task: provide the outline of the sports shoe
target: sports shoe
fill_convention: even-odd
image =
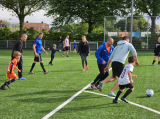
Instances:
[[[0,90],[1,89],[2,90],[8,90],[6,88],[1,86]]]
[[[30,74],[36,74],[32,71],[30,72],[28,73]]]
[[[62,57],[64,57],[64,54],[62,54]]]
[[[119,103],[117,100],[113,99],[113,103]]]
[[[151,64],[149,65],[153,65],[155,64]]]
[[[46,70],[44,73],[45,74],[49,74],[47,73],[51,72]]]
[[[83,68],[82,71],[85,71],[85,68]]]
[[[102,89],[104,85],[104,82],[102,81],[100,81],[99,86],[99,91],[102,92]]]
[[[25,80],[27,78],[22,77],[20,78],[18,79],[20,80]]]
[[[158,66],[160,66],[160,64],[155,65]]]
[[[90,87],[93,91],[94,89],[95,83],[94,85],[92,82]]]
[[[10,89],[9,83],[7,82],[6,81],[6,86]]]
[[[99,85],[95,84],[96,89],[99,89]]]
[[[47,64],[50,65],[50,63]]]
[[[115,97],[117,96],[112,92],[113,93],[109,92],[108,91],[108,96]]]
[[[129,103],[126,99],[126,98],[121,97],[121,100],[127,103]]]
[[[52,63],[51,65],[53,65]]]
[[[71,56],[66,56],[69,57]]]
[[[87,64],[86,69],[89,69],[88,65]]]

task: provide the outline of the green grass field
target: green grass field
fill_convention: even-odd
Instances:
[[[89,70],[82,72],[81,69],[82,69],[80,57],[75,54],[71,53],[69,58],[61,56],[62,52],[57,52],[54,60],[53,61],[54,66],[48,66],[48,62],[50,61],[50,52],[48,50],[49,56],[46,56],[45,53],[42,53],[42,57],[44,62],[45,69],[52,71],[48,74],[44,75],[39,63],[37,63],[33,71],[37,74],[33,75],[29,75],[28,73],[33,62],[34,56],[32,50],[24,50],[23,56],[23,77],[28,78],[25,80],[18,80],[10,85],[11,89],[4,90],[0,90],[0,119],[40,119],[49,113],[83,88],[93,81],[99,72],[96,61],[93,51],[88,58]],[[140,107],[122,102],[121,100],[119,104],[113,104],[112,99],[104,96],[83,92],[75,98],[60,110],[50,117],[50,119],[117,119],[156,119],[160,118],[160,115],[156,113]],[[138,75],[137,79],[133,79],[134,81],[134,86],[135,90],[127,98],[128,100],[135,103],[151,108],[160,112],[160,89],[159,85],[160,83],[159,76],[160,66],[149,66],[153,60],[153,52],[138,52],[138,57],[140,66],[134,68],[133,74]],[[7,66],[10,60],[11,56],[11,50],[0,50],[0,85],[2,85],[6,79],[5,74],[6,74]],[[93,91],[89,88],[85,90],[107,95],[108,91],[112,88],[115,82],[110,82],[104,86],[103,91],[95,90]],[[146,97],[145,92],[149,88],[154,90],[154,94],[153,97]],[[114,92],[117,93],[118,89]],[[113,73],[110,71],[110,75]]]

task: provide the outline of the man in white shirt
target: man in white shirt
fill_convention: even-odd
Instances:
[[[65,51],[62,55],[64,58],[64,54],[67,53],[67,57],[70,57],[68,56],[69,46],[70,46],[69,43],[69,36],[68,34],[64,42],[64,44]]]
[[[133,70],[135,62],[136,61],[134,56],[130,56],[128,59],[128,63],[130,63],[126,65],[123,70],[119,78],[118,82],[119,88],[120,90],[118,91],[116,96],[114,100],[113,99],[113,103],[120,103],[116,100],[118,100],[118,98],[122,92],[123,92],[125,88],[129,88],[124,95],[124,96],[121,97],[121,100],[127,103],[129,102],[126,100],[126,98],[134,89],[133,84],[132,86],[133,82],[132,77],[137,78],[137,75],[132,75]]]

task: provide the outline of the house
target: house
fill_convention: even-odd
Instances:
[[[47,29],[49,32],[50,28],[49,30],[49,25],[46,23],[40,22],[42,23],[29,23],[27,20],[26,24],[25,22],[23,28],[28,28],[32,27],[36,29],[40,32],[42,32],[42,29]]]
[[[1,19],[0,22],[0,27],[7,27],[7,25],[5,25],[2,21]]]

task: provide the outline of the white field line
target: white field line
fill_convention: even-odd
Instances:
[[[145,106],[138,104],[137,104],[133,102],[128,101],[129,103],[130,104],[143,108],[155,113],[160,114],[160,111],[155,110]],[[98,93],[93,92],[91,91],[87,91],[85,90],[84,92],[90,93],[103,96],[111,98],[115,98],[114,97],[110,97],[110,96]],[[120,100],[119,98],[118,100]]]
[[[67,104],[70,102],[76,97],[87,89],[90,85],[89,83],[87,86],[86,86],[75,94],[66,101],[53,110],[41,119],[48,119],[50,117],[62,108]],[[112,68],[109,69],[109,70],[110,71]]]

